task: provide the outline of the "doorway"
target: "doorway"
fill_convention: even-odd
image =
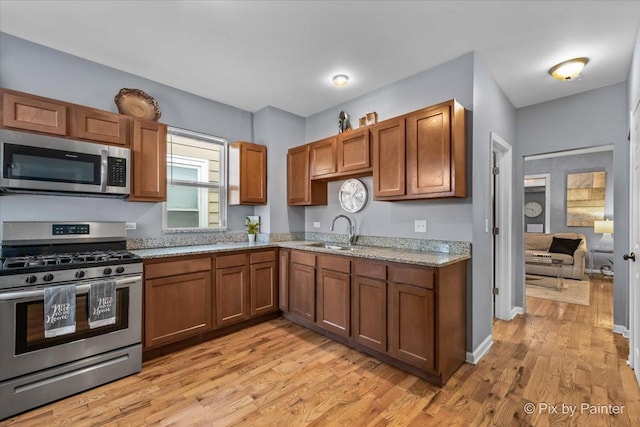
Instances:
[[[637,289],[640,285],[640,219],[638,214],[640,209],[640,103],[638,103],[631,118],[630,125],[630,186],[629,190],[630,202],[629,229],[630,233],[629,252],[624,254],[624,261],[628,263],[629,287],[630,296],[629,300],[630,328],[629,364],[634,370],[637,381],[640,385],[640,293]]]
[[[493,234],[492,250],[493,254],[492,275],[493,313],[494,317],[503,320],[510,320],[516,315],[512,311],[511,297],[512,279],[512,222],[513,166],[512,146],[492,132],[491,136],[492,182],[491,188],[492,202],[491,210],[492,226],[490,231],[488,221],[485,228]]]

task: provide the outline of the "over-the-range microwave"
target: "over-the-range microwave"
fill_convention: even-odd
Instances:
[[[0,163],[2,167],[2,173],[0,177],[0,190],[6,192],[75,193],[79,195],[126,197],[130,191],[130,152],[128,148],[72,140],[56,137],[4,129],[0,129]]]

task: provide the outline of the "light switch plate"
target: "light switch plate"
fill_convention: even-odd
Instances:
[[[126,230],[136,230],[137,228],[137,223],[135,222],[126,222]]]
[[[320,222],[313,222],[313,227],[316,228],[320,228]]]
[[[426,233],[427,231],[427,221],[425,220],[415,220],[414,225],[414,231],[417,232]]]

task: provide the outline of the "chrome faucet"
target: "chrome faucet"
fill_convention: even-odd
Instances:
[[[337,219],[342,218],[346,219],[349,225],[349,230],[348,235],[349,241],[349,245],[355,243],[356,237],[357,239],[355,225],[351,222],[350,218],[345,215],[341,214],[336,216],[335,216],[332,221],[330,228],[330,231],[334,231],[334,226]]]

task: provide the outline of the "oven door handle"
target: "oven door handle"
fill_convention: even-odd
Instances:
[[[108,151],[103,149],[102,151],[101,149],[101,192],[106,192],[108,182]]]
[[[0,293],[0,301],[5,301],[37,297],[44,297],[44,288],[39,289]],[[142,281],[142,275],[137,275],[120,279],[116,279],[116,288],[120,287],[123,285],[131,284]],[[76,295],[88,293],[90,289],[90,283],[79,285],[76,286]]]

